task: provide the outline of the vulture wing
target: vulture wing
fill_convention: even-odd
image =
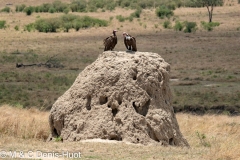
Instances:
[[[136,41],[135,37],[131,37],[132,41],[131,40],[132,44],[132,51],[137,51],[136,42]]]
[[[125,36],[124,41],[124,43],[127,49],[129,49],[128,46],[127,40]]]

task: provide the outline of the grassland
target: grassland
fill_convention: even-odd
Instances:
[[[239,134],[240,130],[240,116],[231,117],[224,115],[208,115],[200,116],[178,113],[176,116],[182,133],[192,147],[190,148],[166,147],[152,145],[147,146],[132,144],[128,144],[121,142],[112,141],[112,143],[90,142],[45,142],[45,141],[49,134],[48,118],[49,112],[44,112],[34,108],[26,109],[13,108],[13,107],[4,105],[0,107],[0,116],[2,117],[0,120],[0,150],[11,151],[23,151],[27,153],[27,151],[58,152],[66,151],[73,152],[81,152],[82,156],[82,159],[128,159],[132,160],[137,159],[144,159],[148,160],[153,159],[192,159],[196,160],[207,159],[231,159],[238,160],[240,156],[239,151],[240,143],[239,145],[240,138]]]
[[[0,20],[6,21],[6,28],[0,30],[0,150],[31,150],[60,151],[64,150],[73,151],[81,151],[84,159],[239,159],[239,134],[240,128],[239,117],[230,117],[226,115],[239,115],[240,111],[240,52],[240,23],[239,19],[240,7],[236,0],[228,0],[223,7],[214,8],[213,21],[221,24],[210,32],[201,28],[201,21],[208,21],[207,8],[177,8],[174,12],[174,16],[168,19],[159,19],[155,14],[155,9],[143,9],[140,18],[134,18],[131,22],[127,20],[120,22],[115,17],[119,15],[127,17],[136,10],[117,8],[112,11],[102,11],[86,13],[69,13],[81,16],[88,16],[105,20],[109,22],[108,27],[95,27],[77,30],[72,29],[68,32],[47,33],[31,32],[25,31],[25,25],[32,23],[41,18],[55,18],[61,16],[65,13],[33,13],[30,17],[23,13],[9,12],[11,13],[0,12]],[[139,51],[159,53],[171,66],[171,79],[170,83],[174,98],[173,103],[176,112],[191,112],[199,114],[210,113],[223,113],[219,115],[206,115],[200,116],[178,113],[177,118],[182,132],[190,144],[192,148],[166,148],[159,146],[147,146],[129,145],[122,143],[113,144],[103,143],[63,143],[59,142],[49,143],[44,142],[49,134],[49,129],[47,120],[48,112],[55,100],[67,90],[81,71],[95,60],[103,50],[102,40],[111,34],[112,29],[117,29],[119,42],[114,50],[125,50],[121,34],[125,31],[136,37]],[[177,32],[172,29],[164,29],[163,24],[166,20],[170,21],[172,26],[178,21],[182,22],[187,21],[197,22],[198,30],[194,33]],[[16,63],[31,64],[46,63],[50,58],[59,68],[39,66],[16,68]],[[29,0],[20,0],[13,3],[10,7],[14,10],[14,6],[22,4],[35,5],[53,2],[54,0],[43,1]],[[2,0],[0,4],[0,10],[10,1]],[[10,104],[13,108],[3,104]],[[65,0],[62,2],[70,2],[70,0]]]
[[[124,46],[121,40],[121,32],[126,31],[133,35],[137,38],[137,43],[139,51],[155,52],[160,54],[167,62],[171,64],[171,86],[174,96],[173,104],[176,111],[188,111],[201,113],[210,112],[214,113],[219,112],[227,114],[238,114],[240,109],[240,71],[239,55],[240,48],[239,44],[240,34],[239,29],[240,23],[237,19],[239,14],[239,5],[235,1],[234,5],[226,5],[222,7],[215,7],[214,12],[213,21],[221,23],[211,32],[204,30],[201,26],[201,21],[207,21],[208,17],[206,8],[179,8],[174,11],[174,16],[168,19],[172,26],[178,21],[189,21],[196,22],[198,26],[198,30],[194,33],[189,33],[177,32],[172,29],[164,29],[163,24],[167,19],[159,19],[156,15],[154,9],[146,9],[142,11],[140,18],[134,18],[131,22],[127,20],[119,22],[115,16],[121,15],[126,18],[135,11],[130,9],[117,8],[113,11],[82,13],[72,13],[81,16],[88,16],[109,21],[108,27],[93,27],[76,31],[73,29],[67,33],[63,32],[51,33],[40,33],[36,31],[29,32],[25,30],[25,26],[41,18],[57,18],[65,13],[33,13],[30,17],[21,12],[14,12],[14,6],[24,3],[30,5],[36,5],[40,5],[39,1],[35,4],[33,0],[14,3],[11,7],[13,12],[8,13],[0,12],[0,20],[6,20],[6,29],[0,29],[0,39],[1,43],[0,50],[0,103],[21,107],[31,107],[33,106],[44,109],[49,109],[56,99],[69,88],[79,73],[88,65],[92,63],[103,50],[102,40],[107,36],[111,34],[112,29],[118,29],[119,43],[114,50],[125,50]],[[16,63],[31,64],[44,63],[54,56],[53,62],[58,64],[61,68],[32,67],[16,68]],[[3,8],[7,2],[1,0],[0,8]]]

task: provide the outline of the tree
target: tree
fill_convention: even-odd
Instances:
[[[204,7],[207,7],[209,18],[209,22],[212,22],[213,10],[214,7],[217,6],[222,6],[223,4],[223,0],[191,0],[195,2],[193,3],[199,4]]]

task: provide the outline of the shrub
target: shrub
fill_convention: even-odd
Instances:
[[[196,22],[191,22],[185,21],[184,24],[185,27],[184,32],[187,33],[195,32],[197,30],[197,26]]]
[[[24,31],[26,31],[30,32],[35,30],[35,26],[34,23],[31,23],[29,24],[24,27]]]
[[[1,12],[5,12],[9,13],[11,11],[10,7],[6,7],[2,9]]]
[[[15,26],[14,29],[17,31],[19,31],[19,26]]]
[[[174,26],[174,30],[177,31],[182,31],[184,27],[184,26],[181,22],[177,21]]]
[[[1,21],[0,19],[0,29],[6,28],[5,23],[6,25],[6,21],[4,20]]]
[[[66,14],[67,14],[71,11],[69,10],[71,9],[68,8],[64,9],[63,13],[64,12]]]
[[[156,13],[158,17],[163,19],[165,17],[169,17],[174,15],[173,11],[168,8],[165,6],[161,6],[156,9]]]
[[[138,8],[137,10],[130,15],[131,16],[135,18],[140,18],[140,15],[142,11],[142,9]]]
[[[119,22],[124,22],[125,21],[125,17],[121,16],[123,15],[118,15],[117,14],[116,19],[118,19]]]
[[[56,11],[57,10],[53,7],[50,7],[48,11],[50,13],[55,13]]]
[[[72,28],[73,28],[77,31],[81,28],[85,28],[97,26],[101,27],[102,26],[106,26],[108,25],[107,21],[98,19],[96,18],[92,18],[88,16],[81,17],[76,15],[70,14],[66,14],[58,18],[42,19],[38,19],[34,24],[36,29],[40,32],[57,32],[58,29],[62,29],[66,32],[70,31],[68,30]]]
[[[70,7],[73,13],[74,12],[85,12],[87,7],[87,4],[85,0],[74,0],[70,5]]]
[[[34,7],[30,6],[28,8],[27,6],[24,10],[26,13],[26,15],[31,15],[32,13],[33,11],[34,13]]]
[[[206,22],[202,21],[201,24],[204,29],[208,31],[212,31],[214,27],[218,26],[221,24],[218,22]]]
[[[171,23],[168,19],[167,21],[164,21],[163,26],[165,28],[170,29],[171,27]]]

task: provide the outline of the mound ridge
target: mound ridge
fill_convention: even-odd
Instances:
[[[122,141],[145,144],[156,143],[163,145],[184,146],[189,146],[187,141],[183,137],[180,131],[172,106],[172,96],[169,85],[169,78],[170,66],[158,53],[144,52],[106,51],[99,55],[98,59],[83,70],[76,79],[72,86],[54,103],[50,112],[49,120],[51,131],[50,140],[55,137],[61,136],[64,141],[77,141],[97,138]]]

